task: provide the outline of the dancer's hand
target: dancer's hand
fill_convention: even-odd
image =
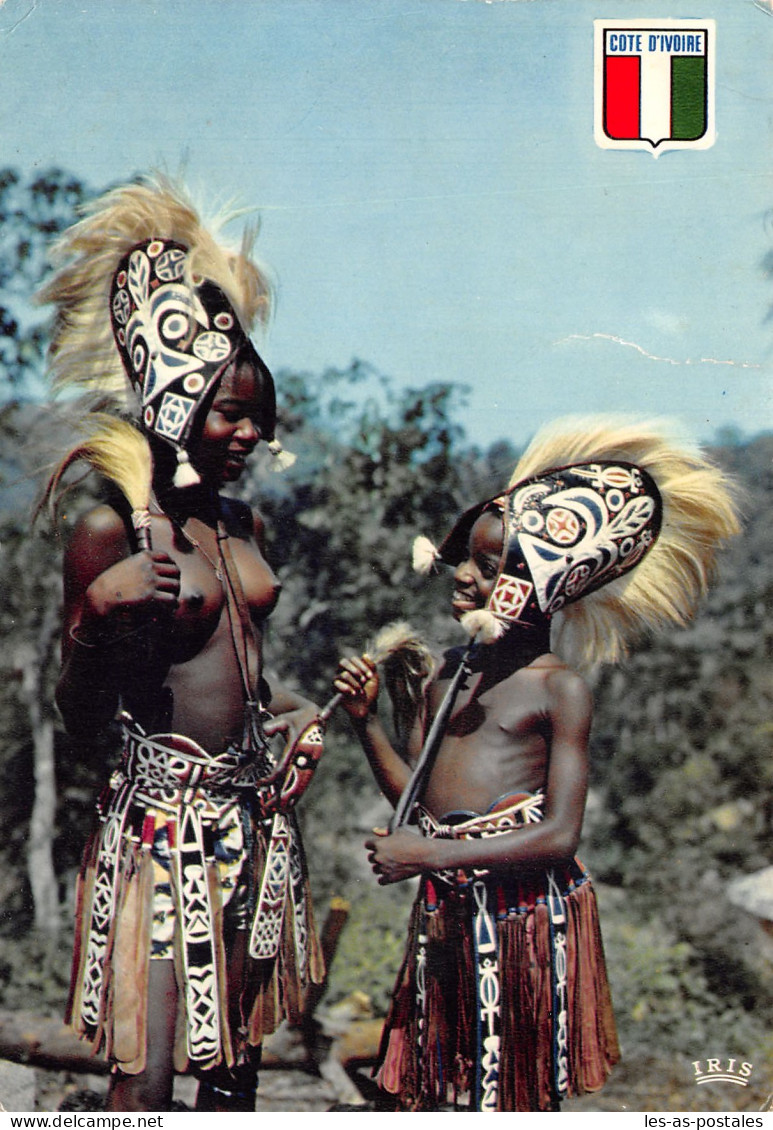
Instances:
[[[78,631],[81,636],[109,634],[116,624],[125,624],[127,615],[154,606],[171,611],[177,607],[180,593],[180,571],[178,566],[166,553],[142,551],[126,558],[107,568],[94,579],[86,590]]]
[[[343,694],[342,706],[352,718],[362,720],[375,712],[379,689],[379,678],[375,664],[367,655],[363,655],[340,659],[339,668],[333,684],[336,691]]]
[[[318,716],[318,709],[313,703],[309,702],[299,706],[275,715],[264,721],[263,728],[266,737],[271,738],[277,735],[283,735],[285,744],[284,751],[288,751],[295,743],[303,732]]]
[[[408,879],[432,868],[427,854],[432,842],[419,834],[404,827],[399,827],[392,834],[381,828],[374,829],[375,838],[367,840],[365,844],[370,864],[380,885],[387,885]]]

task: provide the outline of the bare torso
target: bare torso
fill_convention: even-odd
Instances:
[[[165,670],[163,684],[171,709],[170,730],[185,734],[213,752],[225,748],[231,740],[241,738],[244,719],[244,693],[226,606],[224,586],[216,575],[212,562],[218,562],[215,532],[196,519],[190,520],[185,526],[203,549],[192,546],[163,516],[153,520],[153,547],[169,554],[180,569],[180,598],[167,631],[162,624],[157,636],[160,662],[158,672]],[[263,622],[274,608],[281,587],[252,537],[248,541],[242,533],[229,538],[232,556],[256,630],[249,642],[251,667],[257,671],[262,659],[256,652],[260,645]],[[149,699],[141,695],[136,703],[127,695],[126,707],[139,718]]]
[[[558,670],[566,670],[565,665],[555,656],[547,654],[494,683],[481,672],[473,672],[460,692],[435,761],[422,802],[436,818],[457,811],[484,812],[504,796],[520,792],[534,792],[546,785],[551,737],[549,678]],[[444,678],[433,689],[431,706],[434,710],[448,685]]]
[[[528,828],[480,839],[423,837],[407,824],[365,842],[380,884],[399,882],[422,872],[461,867],[549,867],[574,855],[581,832],[588,776],[588,741],[592,716],[592,697],[587,682],[547,649],[547,631],[532,635],[511,631],[490,644],[476,645],[470,653],[469,672],[465,676],[419,800],[438,820],[455,813],[483,814],[512,794],[545,790],[542,820]],[[416,764],[422,754],[423,734],[430,727],[460,662],[461,650],[447,652],[437,678],[430,687],[425,704],[412,729],[406,752],[408,762],[395,750],[374,709],[380,684],[374,665],[367,656],[342,659],[334,684],[355,726],[380,788],[394,805],[412,784],[410,766]]]
[[[104,662],[124,708],[149,732],[173,732],[186,735],[210,751],[219,752],[243,735],[245,694],[230,627],[224,586],[217,574],[219,559],[214,523],[189,517],[184,529],[199,545],[194,546],[164,514],[154,514],[151,529],[153,551],[167,555],[179,570],[180,591],[176,604],[155,608],[151,625],[104,651]],[[250,668],[256,676],[263,666],[260,651],[263,623],[277,602],[280,586],[264,557],[255,535],[252,517],[246,507],[236,511],[229,507],[224,511],[229,546],[255,629],[248,641]],[[89,558],[101,560],[103,570],[133,552],[119,514],[103,506],[84,519]],[[65,614],[78,622],[77,592],[80,566],[77,535],[65,572],[77,597]],[[90,578],[81,576],[81,589]]]

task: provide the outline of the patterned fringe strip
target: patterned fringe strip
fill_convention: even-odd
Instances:
[[[491,882],[487,883],[486,915],[493,905],[496,915],[496,952],[480,947],[485,917],[479,921],[477,952],[474,916],[480,917],[482,893],[469,888],[457,889],[438,902],[431,883],[414,907],[406,956],[398,978],[380,1052],[377,1080],[385,1090],[397,1096],[401,1110],[433,1110],[444,1104],[471,1102],[471,1109],[510,1111],[554,1110],[561,1098],[600,1090],[619,1054],[593,888],[579,876],[560,900],[565,922],[553,920],[545,893],[520,898],[514,906]],[[425,936],[425,1010],[419,1015],[415,991],[420,936]],[[565,968],[566,978],[556,980],[553,972]],[[565,1030],[558,1023],[558,1011],[565,1012]],[[498,993],[495,1019],[491,994]],[[497,964],[496,984],[491,963],[494,956]],[[483,1038],[483,1051],[476,1041],[479,1030]]]
[[[272,957],[248,960],[238,971],[228,966],[224,944],[220,889],[216,863],[208,859],[198,820],[183,818],[173,838],[179,847],[170,877],[176,914],[175,966],[180,987],[175,1068],[182,1073],[193,1064],[201,1068],[237,1062],[246,1044],[256,1046],[285,1019],[298,1017],[306,985],[323,980],[324,965],[315,929],[307,874],[299,843],[287,875]],[[143,843],[143,810],[129,811],[114,801],[109,815],[88,844],[79,878],[76,899],[76,927],[71,986],[65,1018],[96,1052],[101,1050],[127,1074],[137,1074],[145,1069],[148,983],[153,917],[154,871],[148,843]],[[228,1012],[228,975],[242,979],[241,1015],[233,1032]],[[252,852],[253,875],[261,875],[269,846],[263,836],[255,834]]]

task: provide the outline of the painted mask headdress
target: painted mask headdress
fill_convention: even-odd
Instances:
[[[91,206],[82,220],[66,231],[52,251],[59,269],[38,295],[38,302],[55,304],[56,316],[48,360],[55,388],[77,389],[109,400],[112,412],[91,415],[85,443],[73,450],[54,475],[55,485],[69,464],[82,457],[108,474],[121,447],[132,448],[135,461],[142,461],[144,436],[132,436],[122,417],[133,416],[144,433],[170,444],[178,459],[175,486],[185,486],[199,479],[188,459],[187,447],[197,415],[228,366],[236,359],[250,361],[260,375],[266,403],[263,437],[281,465],[286,462],[274,435],[275,413],[273,378],[248,337],[256,321],[266,322],[270,306],[270,287],[264,274],[249,257],[257,232],[248,228],[238,249],[227,248],[207,229],[183,192],[164,177],[158,176],[108,192]]]
[[[119,264],[111,285],[110,312],[116,344],[125,370],[138,397],[144,429],[175,447],[179,466],[175,481],[179,487],[196,480],[186,451],[196,413],[227,368],[237,357],[251,362],[267,384],[272,378],[245,332],[223,288],[189,269],[190,250],[175,241],[155,238],[132,248]]]
[[[483,642],[495,639],[514,626],[533,628],[555,619],[554,648],[580,668],[621,658],[631,640],[649,629],[685,622],[706,590],[721,542],[739,531],[732,491],[723,473],[698,452],[675,440],[663,423],[604,417],[564,418],[539,431],[520,460],[505,492],[466,511],[436,552],[420,538],[413,554],[417,568],[426,568],[434,560],[457,566],[467,555],[470,531],[480,516],[489,511],[502,516],[503,549],[493,590],[485,608],[463,615],[462,626]]]

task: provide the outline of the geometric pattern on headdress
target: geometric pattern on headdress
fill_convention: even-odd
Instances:
[[[64,231],[49,251],[55,270],[34,297],[39,304],[52,304],[55,313],[47,362],[54,389],[87,393],[87,414],[103,408],[118,417],[130,417],[177,448],[179,471],[193,471],[183,458],[193,421],[206,396],[226,368],[239,343],[246,343],[244,355],[262,375],[265,415],[261,422],[262,437],[275,457],[282,450],[274,435],[276,412],[273,379],[248,337],[256,321],[267,322],[271,297],[270,282],[250,254],[258,231],[254,225],[244,228],[240,246],[230,246],[220,238],[221,228],[235,215],[222,212],[209,229],[183,188],[159,172],[110,190],[84,208],[82,218]],[[49,485],[83,452],[92,451],[93,427],[86,448],[81,441],[64,456]],[[175,475],[175,484],[182,486],[198,477]],[[277,470],[289,460],[286,454],[274,460]],[[126,448],[131,459],[134,444]]]
[[[185,447],[197,409],[247,338],[226,295],[217,286],[198,277],[186,271],[187,248],[173,241],[149,239],[132,248],[119,264],[111,285],[110,312],[115,340],[127,374],[138,395],[145,429],[179,446]]]
[[[523,561],[541,613],[548,616],[628,572],[652,546],[660,528],[662,502],[652,478],[634,465],[595,463],[563,468],[512,488],[507,496],[505,573],[514,573],[519,563]]]
[[[230,339],[250,334],[256,320],[267,321],[270,304],[270,285],[264,273],[250,258],[257,229],[245,228],[239,248],[220,241],[220,229],[231,216],[223,213],[212,229],[206,226],[183,188],[160,173],[106,192],[86,208],[84,217],[63,232],[50,251],[56,269],[36,296],[37,302],[53,304],[55,316],[48,363],[55,388],[112,397],[119,410],[133,412],[136,406],[128,388],[140,384],[147,404],[152,402],[154,420],[164,389],[180,399],[169,401],[163,417],[167,436],[185,433],[187,400],[202,401],[198,382],[210,379],[218,350],[224,345],[221,334]],[[136,311],[154,342],[159,329],[164,356],[143,358],[154,371],[144,371],[118,342],[112,329],[126,326]],[[160,285],[171,289],[164,294],[181,307],[180,312],[195,331],[196,347],[181,334],[184,319],[166,321],[166,311],[155,309],[153,295]],[[177,363],[190,379],[186,389],[171,378]],[[115,286],[122,269],[126,271],[126,285]],[[215,324],[219,312],[227,315],[222,325]],[[143,251],[130,264],[131,253],[138,248]]]
[[[437,551],[437,558],[453,566],[465,560],[472,525],[487,510],[503,514],[507,534],[489,609],[495,623],[531,625],[553,615],[552,646],[574,667],[584,669],[623,658],[632,642],[645,633],[688,622],[714,575],[720,546],[740,531],[735,483],[669,421],[618,415],[570,416],[548,423],[537,433],[519,459],[506,493],[465,512]],[[535,586],[524,604],[515,596],[512,579]]]
[[[513,485],[505,494],[474,507],[463,516],[440,548],[441,560],[456,566],[463,559],[472,525],[485,510],[502,513],[504,538],[498,572],[486,609],[505,625],[537,626],[559,610],[631,571],[656,541],[662,513],[659,493],[651,477],[631,464],[596,462],[550,470],[539,476]]]
[[[534,587],[530,582],[504,573],[500,573],[488,602],[489,609],[502,619],[515,621],[520,619],[532,594]]]
[[[569,572],[553,589],[555,611],[564,592],[567,600],[554,619],[553,646],[571,665],[584,669],[623,658],[632,642],[645,633],[685,624],[691,618],[715,573],[719,550],[725,541],[740,532],[736,484],[682,433],[677,422],[617,414],[562,417],[540,428],[522,455],[510,479],[511,488],[554,472],[554,468],[570,465],[603,497],[608,513],[604,521],[617,547],[609,552],[607,564],[578,561],[576,572]],[[647,521],[640,528],[639,495],[634,494],[622,504],[617,490],[628,491],[627,473],[632,464],[656,485],[663,510],[658,533],[649,545]],[[616,573],[616,558],[636,567]],[[582,599],[573,599],[575,587],[582,590]],[[605,583],[598,588],[594,582],[603,578]]]

